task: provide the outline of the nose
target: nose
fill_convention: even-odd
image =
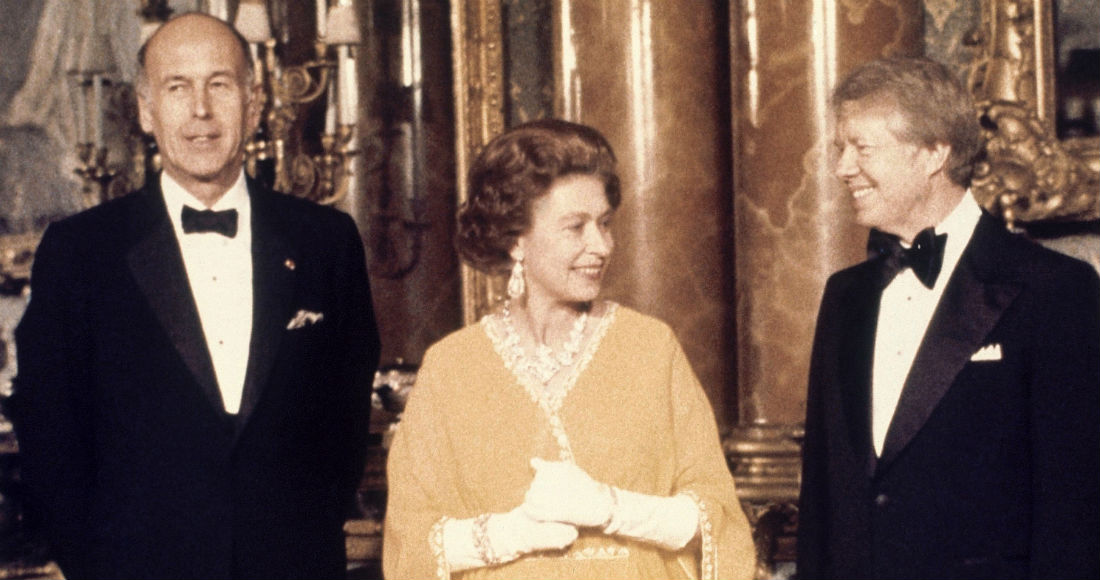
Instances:
[[[834,175],[841,180],[855,176],[859,171],[858,166],[855,162],[855,147],[845,146],[837,152],[837,158],[834,167]]]
[[[194,92],[192,107],[193,116],[200,118],[207,118],[209,115],[209,92],[205,88]]]
[[[586,247],[590,253],[602,257],[607,257],[611,252],[614,245],[612,236],[610,230],[594,222],[590,224],[586,227],[585,238]]]

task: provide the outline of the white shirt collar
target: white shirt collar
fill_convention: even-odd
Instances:
[[[181,214],[184,205],[200,210],[207,209],[204,204],[186,190],[174,179],[162,170],[160,177],[161,189],[170,219],[178,237],[183,235]],[[217,211],[233,209],[238,210],[238,228],[245,228],[250,222],[250,201],[243,167],[237,180],[215,204],[210,209]]]
[[[937,286],[945,283],[953,271],[970,239],[977,224],[982,214],[981,208],[973,196],[969,188],[960,201],[948,216],[935,227],[936,234],[947,234],[947,239],[944,251],[944,258],[940,276],[937,281]]]

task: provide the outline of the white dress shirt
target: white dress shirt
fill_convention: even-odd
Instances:
[[[971,193],[967,191],[960,203],[935,229],[936,235],[947,233],[942,268],[932,288],[925,287],[909,267],[901,271],[883,291],[875,338],[872,381],[872,433],[876,454],[881,455],[889,426],[894,414],[904,384],[937,305],[963,251],[970,239],[981,215],[981,210]]]
[[[238,227],[236,236],[232,238],[216,233],[183,233],[181,215],[184,204],[198,210],[208,209],[168,175],[162,172],[161,185],[168,212],[181,249],[184,263],[226,412],[235,414],[239,411],[249,355],[249,343],[252,331],[253,299],[250,204],[243,169],[238,180],[211,209],[217,211],[235,209],[238,213]]]

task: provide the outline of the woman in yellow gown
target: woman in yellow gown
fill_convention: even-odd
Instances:
[[[457,248],[472,266],[490,271],[511,269],[506,302],[479,322],[446,337],[428,349],[390,452],[383,567],[386,578],[593,578],[750,578],[756,563],[751,533],[720,446],[712,409],[672,331],[665,323],[597,296],[614,246],[609,225],[621,198],[614,156],[605,138],[592,128],[555,119],[521,125],[490,142],[470,170],[470,197],[459,212]]]

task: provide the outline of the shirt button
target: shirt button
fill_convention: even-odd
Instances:
[[[874,498],[874,503],[879,507],[885,507],[889,502],[889,497],[885,494],[879,494]]]

